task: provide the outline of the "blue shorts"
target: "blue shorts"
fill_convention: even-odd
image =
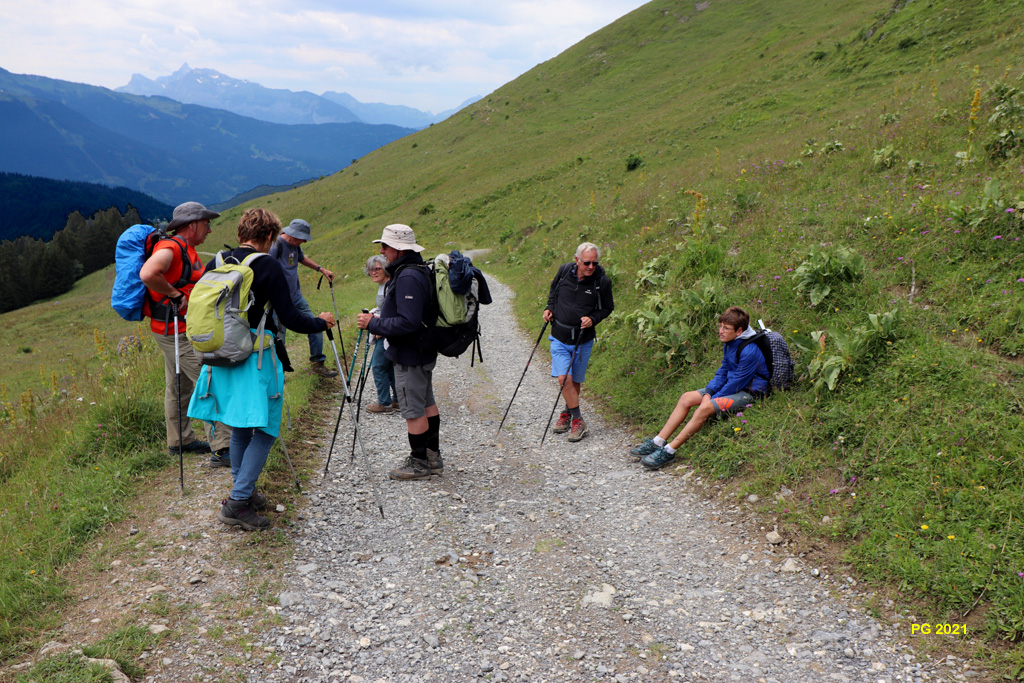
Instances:
[[[578,349],[573,345],[567,345],[549,336],[552,361],[552,377],[557,377],[568,374],[570,362],[574,349],[576,350],[576,356],[572,363],[571,374],[573,382],[584,383],[586,370],[594,343],[593,339],[579,345]]]

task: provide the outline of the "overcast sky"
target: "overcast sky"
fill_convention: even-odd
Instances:
[[[408,105],[435,113],[456,107],[472,96],[483,96],[643,4],[646,0],[335,0],[180,0],[171,3],[164,0],[35,0],[31,2],[5,2],[0,10],[0,67],[15,73],[31,74],[113,88],[127,84],[133,72],[152,78],[168,75],[187,63],[194,68],[209,68],[270,87],[321,93],[330,90],[350,93],[361,101]]]

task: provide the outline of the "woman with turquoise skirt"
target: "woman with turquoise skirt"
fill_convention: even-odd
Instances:
[[[312,317],[299,313],[292,302],[288,285],[279,262],[271,258],[253,258],[248,263],[254,275],[251,290],[255,299],[247,312],[254,333],[269,303],[265,333],[265,347],[262,353],[254,352],[242,363],[231,367],[213,367],[204,365],[189,405],[188,416],[206,421],[219,421],[233,428],[229,449],[233,486],[229,497],[223,501],[218,520],[229,525],[237,525],[247,530],[261,530],[270,526],[270,520],[257,513],[266,506],[266,496],[256,491],[255,484],[265,465],[269,452],[279,433],[282,414],[285,366],[291,371],[284,345],[275,343],[278,322],[293,331],[305,334],[325,331],[336,324],[334,316],[328,312]],[[267,254],[282,230],[281,220],[272,212],[262,208],[254,208],[243,212],[238,225],[239,247],[221,254],[224,259],[239,263],[252,254]],[[206,269],[216,268],[216,262],[211,262]]]

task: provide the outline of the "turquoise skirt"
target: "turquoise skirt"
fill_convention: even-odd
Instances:
[[[232,427],[245,428],[256,428],[275,438],[279,435],[282,415],[284,380],[283,367],[274,350],[272,335],[266,334],[269,346],[264,348],[262,355],[262,368],[258,367],[260,352],[254,351],[244,362],[232,367],[203,366],[188,406],[187,416],[209,422],[218,421]]]

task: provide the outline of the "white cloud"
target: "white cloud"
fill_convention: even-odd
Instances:
[[[0,68],[114,88],[126,84],[134,71],[153,78],[171,73],[185,63],[197,68],[210,68],[271,87],[320,92],[327,90],[347,91],[363,101],[383,101],[437,111],[456,106],[472,95],[484,95],[643,3],[639,0],[516,0],[489,4],[474,0],[351,0],[342,4],[328,0],[183,0],[174,3],[152,0],[96,0],[90,4],[64,0],[39,0],[0,8]]]

